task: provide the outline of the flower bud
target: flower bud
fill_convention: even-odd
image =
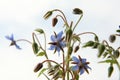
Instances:
[[[43,64],[42,63],[38,63],[34,69],[34,72],[38,72],[43,66]]]
[[[79,14],[77,15],[82,14],[83,14],[82,10],[78,9],[80,8],[77,8],[73,9],[73,14]]]
[[[115,58],[118,58],[120,54],[119,50],[115,50],[113,54]]]
[[[112,43],[116,40],[116,36],[114,35],[110,35],[109,37],[109,41]]]
[[[47,19],[52,15],[52,11],[48,11],[43,17],[45,18],[43,19]]]
[[[75,53],[79,50],[79,46],[76,46],[74,52]]]
[[[56,17],[52,19],[52,25],[53,27],[57,24],[58,20]]]
[[[112,65],[108,68],[108,77],[111,77],[112,74],[114,69]]]

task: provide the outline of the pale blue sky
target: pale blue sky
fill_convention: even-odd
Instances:
[[[78,17],[71,14],[72,10],[73,9],[77,7],[83,10],[84,14],[84,15],[76,31],[78,32],[91,31],[95,32],[100,36],[101,40],[103,39],[107,39],[108,41],[108,35],[113,34],[120,24],[120,19],[119,21],[120,15],[120,8],[119,10],[120,4],[119,6],[120,1],[118,0],[0,0],[0,50],[0,75],[0,80],[39,80],[39,78],[37,78],[37,73],[36,75],[33,71],[34,67],[41,59],[37,58],[33,53],[29,44],[24,42],[23,43],[21,42],[20,44],[23,49],[19,51],[14,47],[9,47],[9,41],[6,40],[4,36],[6,35],[10,35],[12,32],[15,36],[15,38],[24,38],[32,40],[31,38],[31,34],[33,30],[39,27],[45,29],[48,35],[54,30],[58,30],[63,28],[58,27],[54,29],[53,29],[50,24],[51,24],[50,20],[45,21],[42,16],[49,10],[58,8],[59,9],[63,10],[68,18],[69,19],[74,21]],[[96,55],[97,55],[95,50],[88,49],[81,49],[81,56],[85,57],[86,58],[91,62],[90,66],[92,67],[92,70],[89,75],[85,74],[82,75],[80,80],[116,80],[118,79],[118,75],[117,70],[115,70],[115,74],[110,78],[108,79],[106,73],[107,75],[107,70],[105,69],[109,66],[106,65],[104,66],[101,64],[97,64],[98,61]],[[120,44],[116,43],[115,46]],[[52,28],[51,29],[48,30],[48,28]]]

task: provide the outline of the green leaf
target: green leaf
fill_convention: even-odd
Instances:
[[[34,53],[37,54],[39,50],[38,45],[36,42],[33,42],[32,46],[33,50]]]
[[[44,56],[45,54],[45,52],[40,52],[36,55],[39,56]]]
[[[111,65],[108,69],[108,77],[112,77],[111,76],[114,70],[114,67]]]
[[[39,72],[38,77],[40,77],[42,73],[43,74],[47,69],[48,68],[44,68]]]
[[[105,50],[105,45],[104,44],[100,44],[99,46],[98,44],[98,57],[102,57],[101,56]]]
[[[112,64],[117,62],[114,61],[116,60],[106,60],[98,62],[101,63],[112,63]]]
[[[42,34],[44,33],[43,29],[37,28],[39,29],[35,29],[35,31],[40,32],[38,33]]]
[[[94,43],[93,41],[90,41],[86,42],[86,44],[82,47],[91,47],[95,44]]]

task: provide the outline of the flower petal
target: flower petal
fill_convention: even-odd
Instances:
[[[66,45],[66,43],[62,41],[61,43],[60,41],[60,46],[65,47]]]
[[[51,45],[49,49],[50,50],[54,50],[56,46],[55,45]]]
[[[57,35],[57,39],[58,41],[61,40],[63,33],[63,31],[59,32]]]
[[[9,40],[14,41],[14,37],[12,33],[11,36],[5,36],[5,38]]]
[[[57,51],[60,52],[61,48],[60,50],[60,47],[56,46],[57,47]]]
[[[82,58],[82,63],[86,63],[86,59],[84,58]]]
[[[84,66],[88,69],[92,70],[88,65]]]
[[[84,68],[80,69],[80,74],[81,76],[84,72],[84,69],[82,69]]]
[[[56,42],[56,37],[53,35],[51,35],[51,40],[54,42]]]
[[[74,62],[78,62],[79,63],[80,62],[78,58],[74,56],[73,55],[72,59]]]
[[[72,66],[72,70],[75,71],[79,70],[79,67],[77,66]]]
[[[15,45],[17,49],[21,49],[20,46],[19,47],[16,43]]]

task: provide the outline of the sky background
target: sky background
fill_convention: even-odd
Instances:
[[[40,28],[44,29],[47,33],[45,33],[49,36],[53,31],[59,31],[63,28],[59,24],[56,28],[52,28],[51,25],[51,19],[50,19],[46,21],[43,19],[43,15],[49,10],[56,9],[60,9],[64,11],[67,17],[69,22],[74,21],[79,17],[72,15],[72,10],[75,8],[79,8],[83,10],[84,14],[84,15],[76,31],[80,33],[86,31],[92,31],[96,33],[100,38],[101,40],[105,39],[108,40],[108,35],[109,35],[116,32],[114,31],[119,28],[118,27],[120,24],[120,19],[119,21],[120,15],[120,8],[119,10],[120,4],[120,0],[0,0],[0,51],[0,80],[41,80],[41,79],[37,77],[37,73],[34,73],[33,70],[35,66],[37,63],[41,62],[42,58],[37,57],[33,54],[32,49],[30,44],[25,42],[21,42],[17,43],[22,47],[22,50],[18,50],[14,47],[9,47],[9,41],[5,39],[6,34],[7,35],[11,35],[12,32],[17,40],[18,39],[24,38],[30,40],[32,40],[32,33],[36,28]],[[90,66],[92,69],[89,75],[86,74],[86,73],[82,75],[80,80],[118,80],[118,72],[117,68],[116,68],[114,73],[111,78],[107,78],[107,69],[108,65],[98,64],[97,62],[101,59],[97,59],[96,55],[97,51],[89,48],[85,49],[81,49],[79,54],[83,57],[88,58],[86,59],[90,62]],[[92,38],[93,37],[87,36],[86,36],[82,38],[83,41],[87,39],[88,40]],[[120,45],[119,43],[116,43],[112,45],[116,46],[115,47]],[[51,39],[47,38],[48,42]],[[50,54],[51,59],[52,58],[52,54]],[[116,40],[119,41],[120,39]],[[53,56],[56,57],[56,55]],[[91,38],[86,38],[89,37]]]

